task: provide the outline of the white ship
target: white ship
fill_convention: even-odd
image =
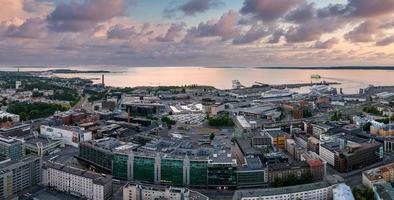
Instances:
[[[336,89],[332,87],[325,85],[313,85],[311,88],[311,92],[326,93],[332,93],[336,91]]]
[[[291,96],[295,94],[296,93],[289,91],[291,90],[283,89],[285,90],[272,89],[268,91],[262,93],[262,98],[265,99],[280,98],[289,97],[293,97]]]
[[[240,81],[239,80],[233,80],[232,83],[232,88],[235,89],[240,89],[245,87],[240,83]]]

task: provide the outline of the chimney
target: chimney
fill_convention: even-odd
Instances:
[[[106,75],[102,74],[102,79],[101,77],[102,83],[102,85],[105,86],[105,76]]]
[[[130,123],[131,114],[129,109],[128,108],[128,113],[127,122]]]

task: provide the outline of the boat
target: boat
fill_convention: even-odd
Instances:
[[[283,89],[285,90],[272,89],[268,91],[262,93],[262,98],[265,99],[281,98],[288,97],[293,97],[291,96],[295,94],[296,93],[289,91],[291,90]]]
[[[313,79],[319,79],[322,77],[318,74],[312,74],[311,77]]]

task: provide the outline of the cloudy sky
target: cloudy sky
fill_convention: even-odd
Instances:
[[[128,66],[302,66],[381,65],[394,65],[394,0],[0,0],[0,66],[27,65],[74,66],[91,65]]]

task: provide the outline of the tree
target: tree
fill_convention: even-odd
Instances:
[[[352,189],[352,192],[356,200],[365,200],[374,199],[374,193],[372,189],[370,188],[368,188],[364,187],[363,189],[355,188]]]
[[[339,112],[334,112],[336,113],[332,116],[331,117],[331,121],[340,121],[341,117],[342,119],[342,114]]]
[[[305,184],[312,183],[314,180],[313,175],[310,173],[306,173],[301,175],[299,183],[301,184]]]
[[[213,141],[215,137],[215,134],[214,133],[210,133],[209,137],[210,141]]]
[[[233,123],[232,119],[227,116],[218,116],[220,117],[216,117],[208,118],[208,124],[211,126],[219,127],[222,126],[226,126],[230,127],[234,126],[234,121]]]
[[[303,117],[306,118],[312,117],[313,115],[310,109],[305,109],[303,112]]]
[[[283,180],[279,177],[275,177],[275,178],[272,185],[274,186],[272,187],[283,187],[284,185],[284,184]]]
[[[297,177],[293,174],[289,174],[291,175],[288,175],[286,182],[286,186],[288,186],[297,185],[298,181]]]
[[[370,123],[372,122],[368,122],[363,126],[363,130],[369,132],[370,132],[370,128],[372,124]]]

